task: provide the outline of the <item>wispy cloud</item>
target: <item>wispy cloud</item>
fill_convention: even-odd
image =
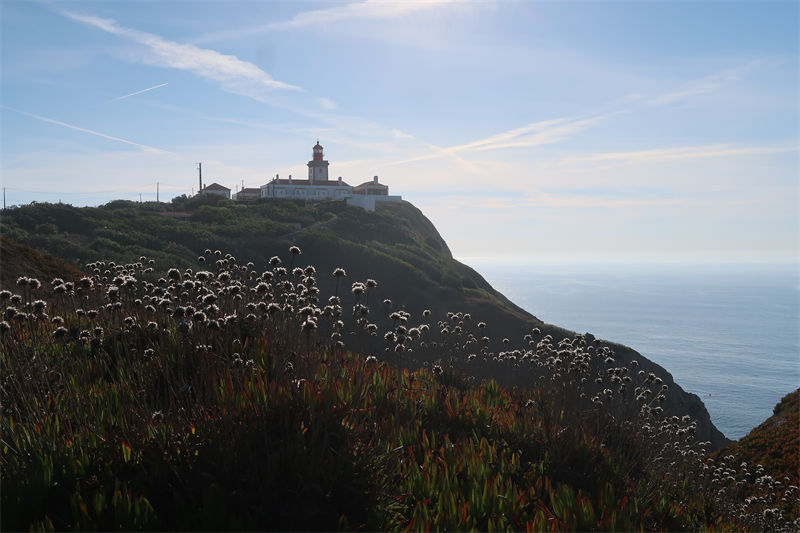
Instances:
[[[394,128],[390,132],[394,138],[399,139],[413,139],[415,138],[411,135],[399,129]]]
[[[171,154],[171,152],[150,146],[138,143],[124,139],[99,132],[53,119],[20,110],[5,106],[1,107],[29,117],[45,122],[61,126],[100,137],[134,146],[146,152],[161,154]]]
[[[674,206],[687,204],[688,200],[681,198],[620,198],[589,196],[580,195],[576,196],[556,196],[547,194],[543,194],[537,198],[528,199],[525,205],[529,207],[549,207],[562,208],[566,207],[579,208],[610,208],[633,207]]]
[[[642,99],[641,95],[633,94],[623,97],[612,103],[612,111],[600,114],[588,114],[583,117],[564,117],[536,122],[468,143],[443,149],[448,152],[463,152],[491,150],[514,147],[530,147],[557,143],[567,139],[614,116],[634,112]],[[740,80],[743,76],[761,65],[762,61],[754,61],[744,65],[712,74],[700,79],[691,81],[679,88],[652,98],[648,103],[652,105],[664,105],[686,99],[694,96],[713,92]]]
[[[392,19],[409,13],[457,3],[459,0],[424,0],[401,2],[394,0],[368,0],[361,2],[354,2],[341,6],[299,13],[287,21],[270,25],[272,29],[288,29],[334,23],[350,20],[365,20]]]
[[[276,90],[305,91],[301,87],[276,80],[252,63],[241,60],[235,56],[223,54],[214,50],[201,48],[190,44],[183,44],[168,40],[156,35],[120,26],[115,20],[65,11],[61,11],[63,15],[71,19],[145,46],[148,53],[137,55],[132,59],[142,63],[188,71],[205,79],[219,83],[223,90],[233,93],[244,95],[260,101],[268,101],[270,93]]]
[[[334,110],[339,106],[335,102],[327,98],[321,97],[317,98],[317,102],[320,106],[322,108],[326,110]]]
[[[563,158],[557,164],[561,166],[598,162],[627,164],[632,163],[645,163],[717,157],[728,157],[776,153],[797,151],[798,147],[794,145],[737,147],[723,144],[713,144],[715,145],[692,146],[665,148],[620,152],[609,152]]]
[[[582,195],[555,195],[543,192],[532,194],[519,194],[515,197],[505,196],[490,196],[486,197],[464,196],[459,195],[447,198],[447,205],[458,209],[473,210],[505,211],[532,208],[572,208],[579,209],[602,208],[627,208],[689,205],[690,201],[685,198],[653,198],[649,197],[639,198],[634,197],[618,198],[604,196]]]
[[[741,80],[744,76],[768,63],[764,60],[756,60],[737,67],[721,71],[689,82],[668,92],[647,98],[639,94],[628,94],[601,107],[605,110],[586,113],[581,116],[561,117],[535,122],[463,144],[443,148],[426,142],[426,152],[393,162],[388,165],[398,165],[444,157],[453,157],[460,154],[511,148],[527,148],[561,143],[588,129],[594,127],[615,116],[632,113],[657,106],[664,106],[682,101],[698,95],[714,92]],[[773,149],[757,148],[727,148],[723,146],[693,147],[662,150],[647,150],[639,152],[612,153],[564,159],[565,164],[588,160],[640,160],[647,158],[654,160],[662,160],[733,155],[739,155]],[[409,139],[413,137],[404,133]]]
[[[169,84],[167,83],[163,83],[158,85],[141,90],[112,99],[107,102],[110,103],[118,101],[140,94],[160,88]]]
[[[353,20],[386,20],[396,18],[407,14],[452,4],[463,3],[463,0],[420,0],[399,2],[395,0],[367,0],[360,2],[353,2],[346,5],[302,12],[287,20],[234,30],[212,33],[193,40],[195,44],[239,38],[267,32],[288,30],[313,26],[321,26]]]
[[[660,105],[672,103],[694,96],[710,93],[726,86],[740,78],[726,74],[724,75],[713,75],[700,79],[691,81],[676,89],[653,98],[652,104]]]
[[[600,115],[586,118],[563,118],[535,123],[479,141],[460,146],[452,147],[457,151],[468,151],[473,150],[480,151],[514,147],[531,147],[557,143],[565,140],[607,119],[611,115]]]
[[[689,81],[674,90],[664,93],[655,97],[650,101],[650,105],[661,105],[673,103],[695,96],[711,93],[730,85],[741,80],[744,76],[761,67],[768,63],[764,60],[755,60],[740,66],[713,73],[701,78]]]
[[[451,157],[459,154],[516,147],[533,147],[557,143],[566,140],[576,134],[607,119],[610,115],[599,115],[584,118],[564,117],[536,122],[463,144],[446,147],[440,147],[429,143],[428,147],[431,151],[427,153],[390,163],[396,165],[442,157]]]

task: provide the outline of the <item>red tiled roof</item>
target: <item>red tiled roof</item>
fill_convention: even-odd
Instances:
[[[238,194],[260,194],[260,189],[258,188],[244,188],[240,190]]]
[[[221,190],[230,191],[230,189],[221,185],[217,183],[213,183],[204,187],[204,190],[208,189],[209,190]]]
[[[312,183],[307,179],[292,179],[291,182],[287,179],[280,179],[276,181],[279,185],[308,186],[349,186],[346,182],[342,181],[340,184],[337,180],[319,181],[315,181]],[[273,180],[269,183],[275,183],[275,180]]]
[[[357,188],[355,189],[365,188],[369,186],[374,186],[382,188],[387,188],[388,190],[388,186],[383,184],[372,181],[368,181],[358,185],[353,188]]]

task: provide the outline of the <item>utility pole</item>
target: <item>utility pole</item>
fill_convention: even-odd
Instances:
[[[139,194],[139,202],[141,205],[142,201],[142,196],[140,192]]]
[[[160,184],[161,183],[157,182],[157,204],[159,201],[159,188]]]
[[[6,194],[5,196],[6,189],[7,188],[3,187],[3,208],[5,211],[6,207]]]
[[[199,179],[199,185],[198,194],[200,194],[203,188],[202,181],[202,163],[200,162],[198,163]]]

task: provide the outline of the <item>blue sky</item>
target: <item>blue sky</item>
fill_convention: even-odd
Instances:
[[[423,210],[459,257],[495,257],[507,260],[637,260],[748,261],[797,260],[798,243],[798,4],[757,2],[517,2],[469,1],[243,2],[20,2],[2,1],[2,180],[8,204],[59,200],[77,205],[97,205],[116,198],[154,200],[158,182],[162,201],[197,188],[196,163],[202,160],[205,178],[233,188],[259,186],[274,174],[303,176],[316,138],[323,144],[331,173],[355,185],[375,176]]]

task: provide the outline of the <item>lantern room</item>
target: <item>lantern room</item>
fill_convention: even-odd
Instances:
[[[329,163],[323,159],[323,147],[317,142],[313,149],[312,160],[308,162],[308,173],[309,183],[313,183],[328,182],[328,169]]]
[[[318,140],[316,144],[313,148],[313,160],[319,161],[323,160],[323,147],[319,144]]]

